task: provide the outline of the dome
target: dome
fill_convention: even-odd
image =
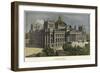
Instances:
[[[65,27],[66,25],[66,24],[61,18],[61,16],[59,16],[58,19],[55,24],[56,26],[56,28],[61,27]]]

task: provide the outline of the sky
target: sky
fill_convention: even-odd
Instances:
[[[83,25],[85,29],[86,32],[90,32],[90,14],[80,13],[66,13],[68,12],[65,13],[61,12],[63,13],[59,12],[47,12],[33,11],[26,11],[24,12],[25,20],[24,18],[25,22],[25,32],[28,32],[30,28],[30,26],[32,23],[34,27],[35,24],[39,24],[41,27],[42,28],[45,20],[46,21],[48,19],[54,20],[56,22],[59,16],[61,16],[62,20],[68,25],[72,25],[74,28],[75,24],[76,26]]]

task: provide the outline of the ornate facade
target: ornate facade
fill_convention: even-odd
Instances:
[[[82,26],[78,26],[78,28],[77,30],[75,26],[73,29],[71,25],[67,25],[61,18],[60,16],[59,16],[56,22],[52,20],[48,20],[44,21],[44,25],[43,29],[39,30],[40,29],[37,29],[33,31],[33,25],[31,25],[31,28],[29,32],[29,41],[28,46],[33,47],[39,47],[46,48],[50,47],[48,48],[53,48],[55,52],[56,51],[59,50],[63,50],[62,46],[66,43],[69,42],[75,42],[75,41],[79,42],[82,41],[80,42],[86,41],[86,33],[85,33],[83,28]]]
[[[44,46],[45,48],[49,47],[54,49],[55,51],[58,50],[62,50],[63,43],[64,45],[66,41],[66,36],[67,32],[66,29],[66,25],[61,19],[61,18],[60,16],[56,22],[55,22],[52,20],[48,20],[44,22],[44,38],[45,42],[44,40]]]

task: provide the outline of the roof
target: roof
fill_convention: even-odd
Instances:
[[[70,34],[82,34],[82,32],[77,30],[72,30],[71,29]]]

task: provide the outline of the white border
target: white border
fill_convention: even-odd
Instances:
[[[94,26],[95,22],[95,10],[93,9],[84,9],[72,8],[54,7],[34,6],[30,6],[20,5],[19,8],[19,55],[18,53],[19,61],[19,68],[26,68],[30,67],[28,68],[33,67],[31,68],[36,67],[43,67],[54,66],[69,65],[75,65],[90,64],[95,64],[95,24]],[[25,10],[34,11],[43,11],[58,12],[62,12],[77,13],[89,13],[90,15],[90,37],[91,35],[90,39],[90,43],[91,41],[90,46],[90,50],[91,48],[90,52],[90,56],[72,56],[68,57],[70,56],[65,57],[61,57],[57,58],[56,57],[48,58],[47,57],[41,58],[43,57],[39,58],[29,58],[30,61],[24,61],[24,12]],[[46,61],[43,61],[44,60]]]

